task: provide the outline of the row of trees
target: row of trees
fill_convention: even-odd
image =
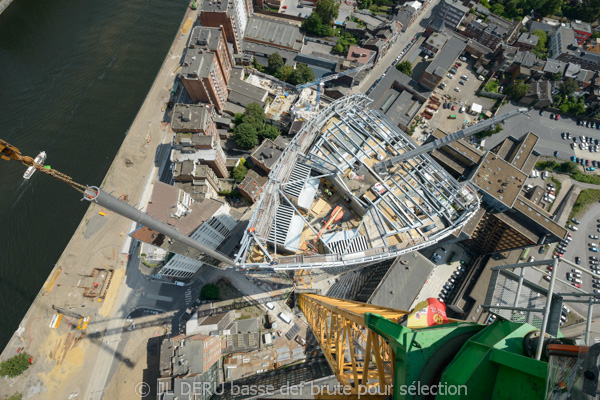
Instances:
[[[245,113],[236,113],[234,117],[235,128],[233,138],[237,146],[246,149],[253,148],[259,144],[259,138],[267,138],[273,140],[281,134],[280,130],[274,126],[265,123],[266,115],[261,105],[257,103],[251,103],[246,108]]]
[[[482,4],[495,14],[514,20],[521,20],[525,15],[529,15],[532,11],[537,14],[543,16],[564,16],[573,19],[579,19],[588,22],[592,22],[600,18],[600,1],[596,0],[582,0],[579,2],[566,2],[562,0],[481,0],[480,4]]]
[[[544,16],[555,15],[559,13],[563,4],[563,0],[493,0],[489,2],[486,0],[481,0],[480,4],[481,4],[488,8],[493,13],[509,19],[520,20],[526,15],[530,14],[532,10],[536,13]]]

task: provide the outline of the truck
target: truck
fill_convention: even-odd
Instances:
[[[268,309],[272,310],[274,309],[274,305],[272,303],[268,302],[266,302],[265,305]]]
[[[282,312],[278,314],[279,318],[288,324],[291,324],[292,321],[290,317],[285,314],[285,313]]]

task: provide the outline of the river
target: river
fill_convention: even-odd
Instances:
[[[100,185],[126,133],[151,86],[174,37],[188,5],[187,1],[134,0],[122,1],[114,0],[92,1],[59,0],[44,2],[33,0],[15,0],[0,16],[0,137],[20,149],[22,154],[34,157],[43,149],[48,154],[46,163],[83,184]],[[22,177],[25,167],[19,163],[0,161],[0,348],[4,348],[69,241],[89,204],[80,201],[81,195],[70,187],[38,172],[27,182]]]

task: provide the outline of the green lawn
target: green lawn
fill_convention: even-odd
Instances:
[[[581,213],[591,204],[600,201],[600,189],[586,189],[581,191],[572,209],[569,219],[576,217]]]

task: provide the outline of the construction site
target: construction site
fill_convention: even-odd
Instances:
[[[305,124],[285,150],[269,176],[269,181],[248,226],[236,261],[242,268],[303,269],[357,265],[389,259],[437,243],[465,224],[480,207],[475,188],[468,183],[458,183],[427,154],[421,154],[403,162],[396,163],[383,174],[376,172],[376,165],[415,149],[417,145],[379,111],[369,109],[370,99],[361,95],[352,95],[333,102]]]

